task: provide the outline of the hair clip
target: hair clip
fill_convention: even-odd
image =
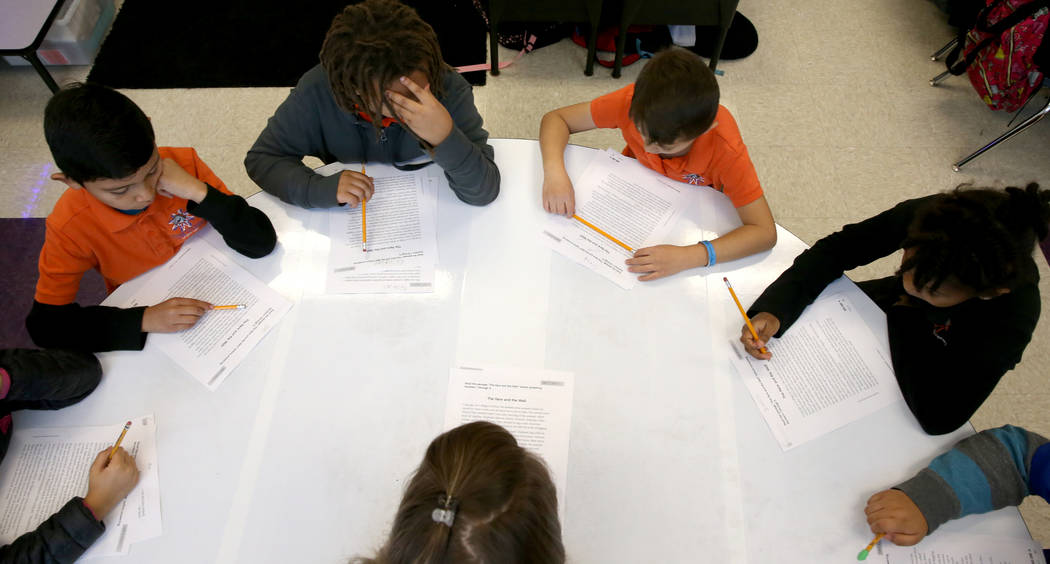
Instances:
[[[438,499],[438,503],[440,507],[433,510],[431,515],[433,522],[441,523],[452,529],[458,506],[458,500],[445,494],[441,494]]]

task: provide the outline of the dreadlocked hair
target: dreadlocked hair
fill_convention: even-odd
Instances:
[[[500,425],[479,421],[460,426],[435,438],[428,448],[422,463],[408,482],[387,543],[373,559],[358,558],[352,561],[359,564],[452,564],[494,562],[509,563],[562,564],[565,560],[557,509],[556,491],[546,465],[539,457],[519,446],[513,436]],[[455,506],[455,514],[450,526],[433,518],[434,509]]]
[[[1025,188],[1009,187],[1003,190],[962,185],[950,192],[939,195],[921,209],[910,226],[903,247],[914,249],[912,255],[902,263],[899,272],[913,270],[915,287],[935,290],[950,276],[979,293],[998,288],[1012,288],[1030,281],[1032,269],[1026,267],[1036,242],[1046,238],[1050,227],[1050,192],[1040,189],[1037,183],[1030,183]]]
[[[446,69],[434,29],[419,17],[415,10],[395,0],[366,0],[358,4],[348,5],[334,18],[325,38],[320,54],[320,61],[326,73],[337,104],[345,111],[352,113],[360,111],[368,115],[378,135],[382,118],[382,107],[385,100],[384,91],[390,83],[415,71],[423,71],[429,82],[431,91],[439,100],[443,94],[443,74]]]

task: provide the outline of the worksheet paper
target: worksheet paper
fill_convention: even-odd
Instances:
[[[596,154],[584,172],[574,182],[576,215],[635,250],[664,242],[684,206],[685,192],[689,185],[675,181],[651,171],[632,158],[610,151]],[[625,289],[631,289],[637,282],[637,274],[628,272],[624,261],[634,254],[578,220],[550,214],[542,230],[542,239],[547,246],[570,259],[584,265]]]
[[[864,323],[847,296],[838,294],[814,302],[780,339],[771,339],[767,346],[773,357],[768,361],[755,359],[736,346],[732,365],[742,379],[777,440],[785,451],[823,435],[902,399],[893,371],[889,352]]]
[[[466,423],[482,420],[502,425],[515,437],[519,445],[532,451],[542,457],[551,471],[558,493],[559,513],[564,517],[569,437],[572,412],[574,377],[572,373],[489,366],[460,366],[451,369],[446,401],[445,424],[446,431]]]
[[[114,445],[124,426],[123,422],[114,425],[93,427],[15,429],[0,477],[0,544],[8,544],[24,533],[34,530],[74,496],[82,497],[87,494],[89,469],[99,452]],[[162,529],[154,418],[149,415],[134,419],[121,446],[135,457],[140,474],[139,482],[129,495],[104,518],[106,530],[83,557],[126,554],[133,543],[160,536]]]
[[[884,540],[871,551],[866,561],[877,564],[1046,564],[1041,546],[1032,539],[1005,538],[996,536],[946,533],[939,531],[927,537],[914,546],[904,547],[895,545]]]
[[[364,224],[367,231],[367,251],[362,249],[362,206],[340,206],[329,210],[329,235],[331,242],[328,268],[327,287],[328,293],[413,293],[433,291],[434,272],[437,261],[436,220],[436,196],[434,184],[424,171],[403,172],[386,165],[368,165],[367,174],[373,178],[375,192],[368,202]],[[335,163],[315,170],[320,174],[327,176],[347,169],[358,170],[361,166]]]
[[[195,238],[186,242],[174,258],[143,275],[148,278],[137,290],[129,292],[120,287],[104,301],[103,305],[123,307],[153,306],[173,297],[194,298],[216,305],[244,304],[244,309],[212,310],[205,313],[193,328],[175,333],[151,333],[146,344],[146,350],[155,349],[162,351],[190,374],[211,390],[217,388],[231,371],[235,368],[291,308],[292,302],[267,286],[201,238]]]

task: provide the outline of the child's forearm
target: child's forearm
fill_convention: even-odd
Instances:
[[[251,206],[240,196],[226,194],[208,185],[208,193],[200,204],[188,204],[187,211],[210,222],[221,235],[229,246],[241,254],[253,258],[259,258],[267,255],[275,248],[277,237],[273,225],[264,212]]]
[[[542,117],[539,138],[543,166],[545,174],[549,172],[556,172],[565,173],[564,154],[570,134],[569,127],[562,117],[555,112],[550,112]]]
[[[753,225],[744,225],[724,235],[711,241],[715,251],[717,264],[749,256],[772,248],[776,242],[776,234],[775,227],[771,230],[761,226]],[[703,266],[707,264],[706,251],[705,253],[705,263],[697,266]]]
[[[35,301],[26,320],[26,327],[35,344],[44,348],[62,348],[92,352],[119,350],[142,350],[146,341],[146,334],[140,331],[145,307],[121,308],[106,306],[80,306],[75,303],[63,305],[50,305]]]

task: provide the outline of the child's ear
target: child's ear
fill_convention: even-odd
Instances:
[[[65,184],[71,188],[77,189],[84,188],[81,184],[75,181],[63,173],[59,172],[53,173],[50,177],[51,179]]]

